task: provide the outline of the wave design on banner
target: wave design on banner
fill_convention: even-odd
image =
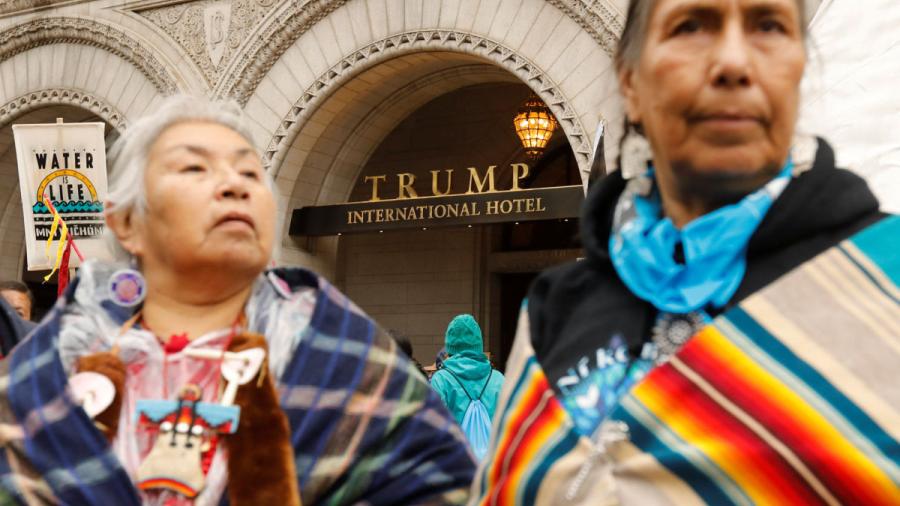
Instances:
[[[102,213],[104,209],[103,203],[98,201],[76,201],[64,202],[51,202],[60,214],[71,213]],[[43,202],[38,202],[31,207],[34,214],[51,214],[49,210]]]

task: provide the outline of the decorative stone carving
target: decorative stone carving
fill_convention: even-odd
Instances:
[[[143,73],[159,92],[172,95],[177,89],[175,81],[160,62],[136,40],[111,26],[87,19],[54,17],[33,20],[16,26],[0,33],[0,62],[20,53],[40,46],[61,43],[79,44],[97,47],[121,57],[136,67]]]
[[[26,94],[16,98],[0,106],[0,125],[5,125],[15,118],[37,108],[52,105],[73,105],[91,111],[95,113],[114,128],[120,131],[124,130],[126,126],[124,115],[102,99],[85,92],[67,89],[47,89]]]
[[[551,109],[565,132],[580,164],[588,164],[593,149],[576,112],[567,101],[554,82],[529,60],[519,55],[512,50],[490,39],[462,32],[443,30],[421,30],[396,35],[373,43],[347,56],[320,76],[301,96],[281,122],[266,150],[263,159],[268,168],[277,155],[286,151],[302,119],[309,116],[333,90],[343,85],[358,73],[383,61],[405,54],[424,51],[447,51],[460,52],[477,56],[503,67],[533,89]]]
[[[252,41],[243,48],[236,62],[215,89],[218,96],[232,96],[244,105],[267,72],[293,43],[320,20],[344,4],[347,0],[287,0],[288,4],[280,15],[272,18],[271,22],[261,28]],[[608,0],[546,0],[574,20],[592,36],[608,55],[612,55],[624,25],[624,17],[611,7]]]
[[[203,0],[194,2],[177,4],[135,11],[161,29],[183,47],[189,56],[200,69],[211,88],[218,84],[221,72],[227,65],[221,64],[230,61],[242,44],[259,23],[274,6],[277,0]],[[215,13],[223,16],[216,21]]]
[[[295,41],[319,21],[338,8],[345,4],[347,0],[286,0],[290,3],[279,16],[273,17],[271,22],[265,26],[243,50],[237,62],[230,70],[229,75],[225,76],[216,88],[217,95],[233,97],[244,106],[258,85],[274,64]]]
[[[220,1],[207,5],[204,11],[204,21],[208,54],[211,60],[213,67],[217,69],[221,61],[227,46],[226,41],[231,15],[231,1]]]
[[[603,49],[608,55],[613,56],[618,41],[624,28],[625,17],[609,7],[609,0],[546,0],[551,4],[558,8],[579,24]]]

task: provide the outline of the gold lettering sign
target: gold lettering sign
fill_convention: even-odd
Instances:
[[[501,193],[505,191],[518,191],[523,190],[522,184],[529,175],[530,169],[526,163],[511,163],[512,177],[508,188],[498,190],[495,172],[496,166],[492,165],[482,171],[475,167],[467,168],[468,179],[465,191],[454,191],[452,177],[455,169],[431,170],[431,195],[419,195],[414,186],[417,176],[408,172],[402,172],[395,175],[397,186],[397,200],[407,200],[420,198],[444,196],[454,194],[463,194],[468,195],[488,193]],[[367,202],[376,202],[384,200],[379,193],[383,186],[379,183],[387,183],[389,175],[365,176],[364,182],[371,185],[371,197]]]
[[[446,190],[440,191],[438,186],[439,178],[438,173],[441,171],[435,170],[431,170],[432,178],[432,194],[435,196],[441,196],[449,194],[451,190],[453,169],[443,171],[446,173]]]
[[[408,173],[400,173],[398,176],[398,199],[419,198],[413,186],[416,178],[414,174]]]
[[[529,174],[529,168],[527,164],[523,163],[512,163],[511,166],[513,170],[513,181],[511,190],[515,191],[523,189],[519,185],[520,181],[527,177]]]
[[[571,185],[558,187],[488,192],[490,181],[486,173],[481,175],[483,193],[430,197],[423,195],[423,188],[418,188],[421,196],[414,199],[408,191],[403,199],[383,199],[381,192],[385,184],[393,184],[392,180],[372,179],[380,186],[376,194],[380,200],[376,202],[359,202],[299,208],[293,211],[290,229],[291,235],[316,236],[437,226],[482,225],[497,223],[575,218],[579,215],[585,192],[581,185]],[[441,193],[448,188],[444,184],[447,171],[435,171],[441,182],[438,188]],[[520,180],[528,177],[524,167],[514,168],[514,176]],[[403,184],[411,184],[410,178],[405,178]],[[457,183],[466,182],[464,178]]]
[[[469,184],[466,194],[480,193],[484,193],[485,179],[487,180],[488,186],[488,192],[491,193],[496,192],[494,173],[495,166],[491,166],[486,170],[486,175],[484,179],[480,178],[476,168],[472,167],[468,168],[469,174]],[[472,191],[473,183],[477,191]]]
[[[423,220],[471,217],[485,215],[503,215],[527,213],[540,213],[548,211],[541,196],[528,198],[505,199],[499,198],[485,202],[461,202],[432,204],[421,206],[410,205],[383,209],[346,211],[346,225],[352,225],[378,223],[392,223]]]
[[[365,176],[364,181],[368,183],[371,180],[373,184],[372,189],[372,198],[369,200],[373,202],[381,200],[378,196],[378,185],[379,181],[385,181],[388,177],[384,175],[379,175],[377,176]]]

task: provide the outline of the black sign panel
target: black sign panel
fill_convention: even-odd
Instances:
[[[293,211],[289,234],[296,236],[318,236],[427,227],[530,221],[569,218],[578,218],[585,191],[581,185],[570,186],[435,197],[364,202],[298,208]]]

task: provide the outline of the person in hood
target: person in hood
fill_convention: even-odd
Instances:
[[[614,60],[627,115],[618,169],[590,187],[580,221],[586,258],[542,273],[530,288],[506,371],[508,379],[495,416],[491,450],[476,476],[470,504],[728,504],[899,503],[897,452],[896,420],[900,419],[900,389],[892,379],[900,359],[896,341],[900,310],[900,219],[880,214],[877,200],[861,178],[836,166],[834,153],[825,141],[795,131],[806,56],[804,2],[797,0],[632,0]]]
[[[447,328],[445,335],[445,347],[447,355],[441,366],[431,377],[431,386],[438,394],[457,422],[461,424],[471,400],[480,398],[489,413],[492,418],[496,409],[498,398],[504,382],[504,376],[498,371],[493,369],[483,349],[483,339],[480,327],[472,315],[462,314],[453,318]]]
[[[412,362],[382,328],[323,278],[300,268],[269,269],[278,226],[273,183],[253,145],[246,120],[238,104],[177,95],[166,99],[149,115],[132,123],[112,150],[106,224],[118,262],[87,261],[48,316],[0,365],[0,426],[4,437],[0,461],[0,495],[3,503],[36,504],[182,506],[197,504],[270,505],[463,504],[475,469],[463,433]]]

